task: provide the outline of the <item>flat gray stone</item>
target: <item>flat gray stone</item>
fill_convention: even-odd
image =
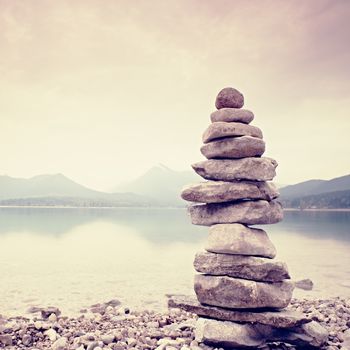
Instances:
[[[256,201],[245,201],[234,203],[215,203],[190,206],[188,209],[191,217],[192,223],[196,225],[210,226],[216,224],[222,224],[239,223],[248,225],[263,224],[271,224],[279,222],[283,219],[283,210],[281,204],[275,200],[271,201],[258,200]]]
[[[300,281],[295,281],[294,284],[296,288],[308,291],[312,290],[314,285],[312,281],[308,277],[307,279],[299,280]]]
[[[244,103],[244,97],[242,93],[235,89],[230,87],[229,87],[222,89],[217,96],[216,99],[215,105],[217,109],[226,108],[224,107],[235,108],[239,108],[243,107]]]
[[[208,159],[232,159],[250,157],[258,157],[262,155],[265,151],[265,143],[262,139],[254,137],[248,136],[243,136],[239,137],[231,137],[213,141],[203,145],[200,150],[203,155]]]
[[[264,345],[266,341],[262,334],[258,332],[253,325],[236,323],[227,321],[219,321],[210,319],[200,318],[197,321],[195,333],[195,340],[208,345],[226,348],[246,348],[257,349],[257,347]]]
[[[251,256],[274,258],[276,255],[276,249],[265,231],[261,229],[251,228],[241,224],[218,224],[210,226],[207,242],[205,248],[207,251],[220,254],[225,254]]]
[[[271,183],[264,182],[242,181],[227,182],[221,181],[205,181],[207,182],[202,182],[185,187],[182,191],[181,196],[184,200],[201,203],[219,203],[244,199],[263,199],[269,201],[278,197],[279,193],[276,187]]]
[[[254,114],[250,111],[245,109],[229,108],[223,108],[221,109],[216,111],[212,113],[211,113],[210,117],[212,122],[238,122],[248,124],[254,119]]]
[[[276,328],[268,325],[252,324],[243,324],[227,321],[219,321],[211,319],[198,318],[195,335],[197,341],[213,346],[228,348],[239,348],[254,349],[267,343],[278,342],[286,343],[304,348],[314,347],[319,348],[327,341],[328,333],[324,328],[314,321],[289,329]]]
[[[254,281],[223,276],[213,276],[200,274],[195,276],[194,290],[200,303],[203,304],[226,308],[245,309],[275,308],[278,309],[287,307],[291,300],[294,287],[293,283],[289,281],[278,282],[274,283],[258,282]]]
[[[227,137],[250,136],[260,138],[262,139],[263,137],[262,131],[257,127],[249,125],[243,123],[229,122],[215,122],[210,124],[203,134],[202,139],[205,144],[213,140],[222,138]]]
[[[311,321],[304,314],[291,310],[286,309],[273,311],[259,311],[227,309],[215,306],[203,305],[199,302],[195,296],[177,295],[169,298],[168,303],[169,308],[177,308],[196,314],[196,315],[206,317],[224,321],[247,322],[252,323],[256,323],[268,325],[280,328],[292,328]]]
[[[210,319],[200,318],[196,322],[195,337],[195,341],[212,346],[234,349],[239,348],[249,348],[254,349],[265,344],[265,338],[257,331],[253,325],[236,323],[227,321],[219,321]]]
[[[213,159],[207,160],[193,164],[192,167],[195,171],[198,174],[205,179],[209,180],[230,181],[242,180],[263,181],[270,181],[277,175],[275,170],[278,164],[274,159],[264,157],[260,158],[250,157],[249,158],[233,159],[221,159],[223,160]]]
[[[303,314],[292,310],[285,309],[273,311],[255,311],[247,310],[241,311],[239,310],[222,308],[213,306],[203,305],[199,303],[195,296],[184,296],[172,296],[168,301],[168,306],[171,308],[178,308],[201,316],[219,320],[230,321],[256,323],[273,326],[280,328],[289,328],[298,326],[302,324],[312,321]]]
[[[280,282],[285,279],[289,279],[290,277],[287,266],[285,263],[264,258],[249,256],[226,254],[220,254],[208,252],[201,252],[196,254],[194,262],[194,267],[196,271],[201,273],[218,276],[226,276],[251,280],[265,282]]]
[[[343,350],[350,349],[350,328],[346,330],[343,332],[343,336],[344,342],[343,340],[342,346],[346,349],[340,349]]]
[[[304,346],[305,341],[310,345],[317,348],[321,347],[328,339],[328,331],[318,323],[314,321],[312,321],[297,328],[292,332],[288,334],[288,339],[286,336],[286,341],[287,341],[298,346]]]

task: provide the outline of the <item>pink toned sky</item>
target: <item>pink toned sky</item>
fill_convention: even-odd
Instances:
[[[214,109],[215,96],[222,87],[234,86],[244,93],[247,107],[257,115],[252,124],[262,128],[267,145],[266,155],[276,158],[279,163],[277,183],[290,184],[312,178],[330,178],[350,173],[350,67],[350,1],[334,0],[253,1],[237,0],[145,0],[141,1],[115,0],[0,0],[0,140],[0,173],[18,177],[28,177],[39,174],[60,172],[85,185],[98,189],[108,189],[125,180],[138,176],[156,163],[163,163],[177,170],[189,169],[191,163],[202,159],[199,149],[202,133],[209,123],[209,115]]]

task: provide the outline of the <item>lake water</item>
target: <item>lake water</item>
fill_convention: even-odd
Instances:
[[[203,249],[208,228],[191,225],[185,209],[110,209],[0,208],[0,314],[13,315],[23,314],[31,305],[45,306],[50,305],[58,306],[65,314],[73,314],[92,304],[116,298],[133,308],[161,309],[166,306],[166,294],[182,294],[193,293],[193,271],[192,264],[195,252]],[[350,297],[350,212],[286,212],[284,221],[278,224],[264,227],[279,251],[277,258],[287,262],[291,274],[294,279],[311,278],[315,285],[311,292],[296,290],[294,296],[318,297],[323,298],[335,296]]]

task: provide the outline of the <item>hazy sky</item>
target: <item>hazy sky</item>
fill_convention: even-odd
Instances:
[[[98,189],[108,189],[122,181],[137,177],[153,165],[161,162],[177,170],[189,169],[190,164],[203,159],[199,151],[202,133],[209,123],[209,114],[213,111],[216,93],[225,86],[237,87],[245,96],[245,106],[257,115],[252,124],[262,128],[267,145],[267,154],[279,162],[277,182],[290,184],[312,178],[330,178],[350,173],[350,1],[332,0],[255,1],[219,0],[145,0],[141,1],[93,0],[0,0],[0,173],[18,177],[27,177],[44,173],[62,173],[83,184]]]

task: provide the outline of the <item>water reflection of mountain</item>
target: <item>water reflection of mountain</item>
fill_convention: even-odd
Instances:
[[[195,242],[201,240],[206,233],[206,228],[191,225],[185,209],[167,209],[113,208],[109,209],[93,208],[0,208],[0,234],[5,234],[9,232],[20,232],[29,231],[33,233],[44,234],[61,235],[73,229],[78,226],[98,221],[104,221],[126,226],[140,233],[143,237],[155,243]]]
[[[0,208],[0,234],[5,234],[11,232],[22,232],[27,231],[40,234],[62,235],[78,226],[98,221],[104,221],[128,227],[137,232],[144,238],[154,243],[196,242],[206,237],[207,231],[206,227],[195,226],[190,224],[190,220],[186,214],[185,209],[163,209],[115,208],[111,209],[75,208]],[[350,241],[350,212],[303,212],[285,212],[284,222],[264,228],[268,231],[277,234],[299,233],[306,237],[324,239],[334,239],[344,241]]]
[[[304,236],[317,239],[335,239],[341,241],[346,241],[350,242],[350,212],[322,211],[286,211],[284,214],[284,220],[278,224],[269,226],[268,230],[271,232],[277,232],[282,231],[287,234],[290,232],[298,233]]]

